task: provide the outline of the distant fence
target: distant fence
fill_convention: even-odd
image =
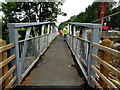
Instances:
[[[110,62],[110,53],[119,58],[120,58],[120,51],[115,50],[107,47],[105,46],[110,46],[111,43],[108,41],[111,41],[107,39],[107,42],[106,39],[102,41],[103,43],[103,45],[101,45],[99,44],[100,38],[100,32],[101,26],[100,24],[84,23],[70,23],[72,22],[68,23],[69,32],[67,36],[67,42],[70,48],[76,59],[78,64],[84,75],[89,85],[93,86],[93,87],[97,86],[97,88],[102,88],[100,89],[107,88],[119,88],[119,84],[113,79],[111,79],[109,75],[111,71],[116,77],[120,78],[120,71],[115,68],[111,65],[109,64]],[[76,30],[76,26],[81,28],[82,33],[80,33],[80,37],[76,37],[76,33],[75,35]],[[87,29],[88,27],[91,31],[91,35],[88,39],[87,33]],[[100,53],[100,58],[99,55],[99,51]],[[100,51],[101,50],[103,51]]]
[[[102,45],[96,44],[98,43],[93,43],[92,46],[99,49],[100,50],[102,50],[99,57],[93,54],[92,53],[92,58],[97,61],[100,65],[99,69],[96,67],[92,65],[91,67],[93,71],[97,74],[99,79],[99,84],[95,79],[95,77],[94,79],[92,75],[91,78],[91,79],[95,84],[98,88],[109,88],[107,87],[114,88],[120,88],[120,84],[115,81],[117,80],[112,79],[110,75],[110,73],[111,71],[114,76],[115,74],[115,77],[120,78],[120,71],[116,69],[116,68],[109,64],[110,62],[110,55],[111,57],[110,53],[111,54],[119,58],[120,61],[120,51],[119,51],[112,49],[109,47],[107,46],[110,46],[111,43],[109,39],[105,39],[102,41]]]
[[[6,45],[6,41],[5,41],[1,39],[0,40],[0,76],[1,74],[0,79],[0,89],[11,88],[14,83],[17,79],[17,75],[14,75],[14,73],[16,70],[16,64],[15,64],[10,67],[8,67],[8,64],[12,62],[12,60],[13,62],[16,57],[16,55],[14,54],[9,57],[7,57],[7,50],[8,50],[15,47],[15,44],[13,43]]]

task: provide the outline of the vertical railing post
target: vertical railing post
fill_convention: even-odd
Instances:
[[[70,35],[69,41],[71,49],[72,48],[71,45],[72,45],[71,41],[72,43],[72,38]],[[69,34],[71,35],[71,29],[72,25],[70,25]]]
[[[52,40],[52,28],[50,24],[50,40]]]
[[[71,39],[73,40],[73,48],[76,55],[76,50],[77,52],[76,48],[77,44],[77,39],[75,38]],[[76,32],[75,34],[76,28],[74,24],[73,29],[73,36],[76,36]],[[75,44],[75,42],[76,42],[76,43]]]
[[[74,25],[73,30],[73,36],[76,36],[76,27]]]
[[[70,28],[70,24],[68,24],[68,33],[69,35]]]
[[[44,39],[44,51],[46,47],[46,26],[45,24],[43,29],[44,31],[44,36],[45,34]]]
[[[50,24],[50,35],[51,33],[50,38],[52,41],[52,26]]]
[[[40,35],[44,35],[44,27],[46,26],[42,25],[42,34]]]
[[[53,28],[51,24],[51,41],[53,38],[53,33],[52,35],[53,32]]]
[[[71,29],[70,34],[72,35],[71,40],[71,46],[74,52],[74,46],[73,48],[74,42],[73,38],[74,40],[73,36],[73,25],[71,25]]]
[[[44,34],[47,34],[47,28],[45,24],[44,27]]]
[[[51,42],[51,24],[49,24],[49,32],[50,36],[49,39]]]
[[[47,34],[51,33],[50,32],[50,24],[48,24]],[[49,43],[49,36],[51,35],[47,35],[47,47]]]
[[[70,25],[70,31],[69,32],[71,36],[72,32],[72,30],[71,32],[72,28],[72,25]]]
[[[105,62],[110,63],[110,53],[102,51],[100,51],[100,58],[105,61]],[[100,65],[100,72],[105,76],[108,78],[109,76],[109,70],[102,65]],[[111,40],[107,39],[103,39],[105,40],[102,40],[102,45],[110,48],[111,46]],[[102,88],[107,88],[107,84],[100,78],[100,81],[99,82]]]
[[[53,29],[52,36],[53,34],[52,39],[53,40],[54,39],[55,27],[55,26],[52,22],[52,31]]]
[[[68,26],[68,30],[67,41],[69,45],[69,41],[70,35],[69,37],[70,28],[70,24],[68,24],[67,28]]]
[[[8,24],[9,33],[10,43],[15,43],[15,47],[10,50],[10,55],[11,55],[15,54],[16,56],[16,58],[11,62],[12,66],[15,65],[17,66],[17,69],[14,71],[13,76],[16,75],[17,75],[18,78],[17,79],[14,85],[18,85],[20,82],[22,73],[21,75],[21,63],[19,59],[19,50],[18,37],[18,32],[17,27],[16,29],[14,24]]]
[[[82,29],[83,27],[80,28],[79,37],[82,38]]]
[[[54,25],[52,26],[53,32],[54,34],[55,31],[55,26]]]
[[[51,26],[51,33],[53,33],[53,26]]]
[[[93,41],[95,43],[99,43],[99,38],[100,40],[99,33],[99,28],[93,28],[91,32],[90,45],[90,53],[89,57],[87,61],[87,65],[88,69],[87,70],[88,74],[88,78],[87,81],[88,79],[88,84],[92,86],[94,86],[94,85],[90,79],[91,74],[95,79],[96,77],[96,76],[94,72],[95,71],[92,71],[91,67],[92,65],[96,66],[97,62],[96,64],[96,61],[91,58],[91,56],[92,54],[97,55],[98,53],[98,49],[92,46]]]
[[[44,47],[44,37],[42,37],[41,42],[42,49],[41,47],[43,53]],[[46,26],[42,25],[42,34],[40,35],[44,35],[44,27]]]
[[[87,35],[86,28],[82,28],[82,38],[85,40],[87,40]],[[84,42],[84,46],[85,50],[83,50],[87,52],[85,52],[86,56],[86,60],[87,59],[88,53],[88,43],[86,42]]]
[[[48,23],[48,27],[47,34],[51,33],[50,32],[50,25]]]
[[[82,38],[86,40],[87,40],[87,37],[86,28],[82,28]]]

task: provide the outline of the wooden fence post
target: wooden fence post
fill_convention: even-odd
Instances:
[[[0,53],[0,63],[2,60],[2,53]],[[2,77],[2,69],[0,69],[0,77]],[[0,48],[2,45],[2,39],[0,39]],[[2,85],[0,85],[0,90],[2,90]]]
[[[101,51],[100,54],[100,58],[108,63],[110,63],[110,53],[108,52]],[[104,76],[108,77],[109,75],[109,70],[102,65],[100,65],[100,71]],[[104,46],[111,47],[111,40],[107,39],[103,39],[105,40],[102,40],[102,45]],[[100,78],[100,81],[99,82],[102,88],[107,88],[107,84]]]
[[[6,58],[7,60],[7,51],[5,51],[1,53],[0,56],[2,59],[1,58],[0,62],[5,60]],[[8,64],[6,65],[0,70],[2,70],[1,73],[2,71],[2,76],[8,72]],[[4,88],[8,85],[9,81],[9,79],[7,77],[6,79],[2,84],[2,88]],[[0,46],[5,46],[6,45],[6,41],[5,41],[1,39],[0,40]]]

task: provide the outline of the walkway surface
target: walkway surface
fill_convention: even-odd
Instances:
[[[75,62],[73,61],[75,61],[66,43],[63,39],[63,37],[61,37],[57,36],[57,37],[50,46],[49,48],[43,56],[42,59],[41,58],[35,68],[31,71],[29,76],[24,80],[22,84],[24,85],[37,86],[79,86],[84,84],[85,82],[82,74],[80,75],[78,75],[78,71],[77,71]]]

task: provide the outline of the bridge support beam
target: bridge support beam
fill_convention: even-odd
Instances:
[[[11,62],[12,66],[15,65],[17,66],[17,69],[14,71],[13,76],[17,75],[17,77],[18,77],[13,86],[18,85],[20,83],[21,77],[21,70],[22,72],[21,67],[21,63],[19,59],[19,51],[18,38],[18,32],[17,28],[14,27],[14,26],[10,26],[8,27],[9,29],[9,34],[10,38],[9,36],[10,40],[10,43],[15,43],[15,47],[10,50],[10,55],[11,55],[15,54],[16,56],[16,58]]]

